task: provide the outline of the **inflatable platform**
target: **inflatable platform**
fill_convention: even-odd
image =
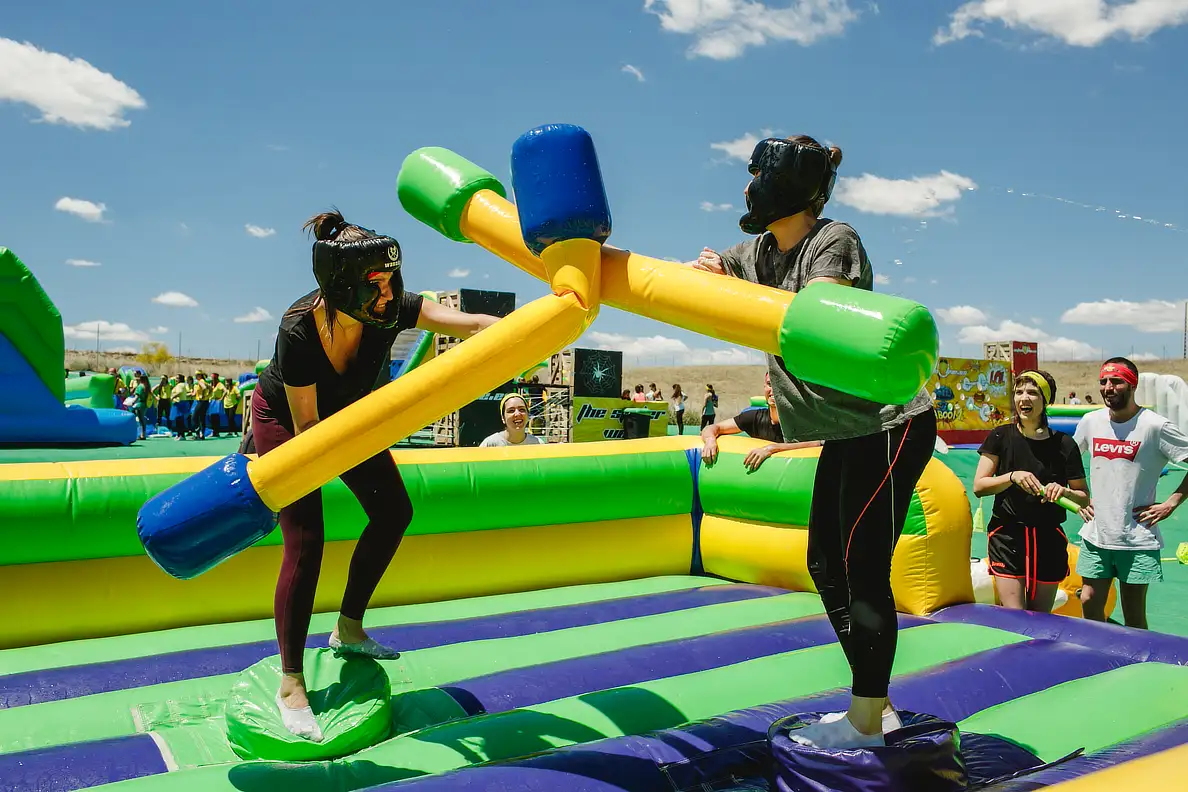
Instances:
[[[137,438],[139,430],[134,415],[115,409],[111,400],[106,401],[108,409],[95,409],[107,387],[115,388],[113,380],[93,379],[72,385],[86,388],[84,401],[75,398],[76,391],[67,399],[64,365],[65,348],[63,327],[60,313],[28,268],[10,249],[0,247],[0,444],[49,445],[94,444],[130,444]]]
[[[722,785],[763,782],[763,748],[771,725],[790,714],[841,706],[850,672],[805,568],[805,529],[817,451],[786,452],[748,475],[741,460],[759,441],[727,436],[712,468],[701,462],[698,438],[675,437],[576,445],[393,452],[414,501],[415,520],[367,614],[370,634],[403,651],[398,661],[339,660],[325,647],[363,515],[341,482],[325,487],[327,543],[306,660],[315,709],[339,740],[331,745],[279,739],[266,720],[277,678],[272,596],[282,551],[276,533],[194,580],[180,581],[159,570],[126,528],[144,499],[211,461],[198,457],[0,465],[0,533],[8,551],[0,582],[0,788],[17,792],[87,789],[185,791],[416,789],[629,792],[767,787]],[[892,571],[901,629],[891,694],[897,707],[949,719],[966,735],[987,736],[1020,749],[983,772],[997,777],[1028,770],[1025,787],[1006,782],[997,789],[1039,789],[1071,778],[1108,779],[1104,769],[1152,755],[1149,772],[1133,768],[1128,780],[1152,790],[1166,765],[1163,752],[1188,742],[1188,640],[1062,616],[1024,613],[973,603],[968,567],[971,520],[963,485],[935,458],[918,486]]]

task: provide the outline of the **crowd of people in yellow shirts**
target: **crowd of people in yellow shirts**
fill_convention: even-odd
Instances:
[[[187,376],[161,376],[157,384],[151,385],[149,377],[141,372],[134,372],[126,383],[117,371],[111,371],[117,376],[116,405],[136,414],[140,427],[140,438],[145,440],[150,424],[168,430],[177,441],[190,437],[200,440],[205,439],[207,430],[216,438],[223,432],[236,435],[242,431],[244,398],[238,383],[230,378],[221,378],[218,373],[207,374],[200,369]]]

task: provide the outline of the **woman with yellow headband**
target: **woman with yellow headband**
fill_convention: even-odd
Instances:
[[[1045,406],[1053,403],[1057,384],[1048,372],[1029,370],[1016,376],[1012,402],[1014,419],[1010,424],[994,428],[979,449],[981,457],[975,474],[974,491],[976,496],[995,495],[993,513],[988,526],[988,551],[990,571],[995,577],[998,596],[1004,607],[1051,612],[1059,584],[1069,574],[1067,540],[1061,525],[1069,514],[1056,501],[1063,496],[1083,507],[1089,503],[1088,487],[1080,451],[1072,437],[1049,427]]]
[[[500,402],[500,413],[505,429],[489,436],[482,441],[479,447],[499,447],[543,444],[539,438],[527,432],[528,408],[526,399],[520,393],[511,393],[504,396]]]

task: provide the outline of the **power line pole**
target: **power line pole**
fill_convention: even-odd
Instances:
[[[1183,342],[1183,358],[1188,361],[1188,299],[1185,302],[1184,329]]]

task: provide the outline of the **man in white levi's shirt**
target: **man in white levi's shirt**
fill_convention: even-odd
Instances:
[[[1083,546],[1078,556],[1077,571],[1083,578],[1081,598],[1085,618],[1104,622],[1104,609],[1112,579],[1118,578],[1125,626],[1147,629],[1146,608],[1147,585],[1163,580],[1160,552],[1164,544],[1158,523],[1170,516],[1188,494],[1188,474],[1167,501],[1156,502],[1157,483],[1168,461],[1181,462],[1188,458],[1188,437],[1171,421],[1135,403],[1134,394],[1138,384],[1138,368],[1126,358],[1112,358],[1103,364],[1099,377],[1100,392],[1106,408],[1087,413],[1079,422],[1074,438],[1082,453],[1090,453],[1091,504],[1080,512],[1085,523],[1080,532]]]

